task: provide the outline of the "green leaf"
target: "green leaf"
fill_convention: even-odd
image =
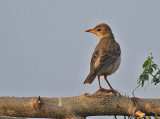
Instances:
[[[155,74],[159,75],[160,74],[160,70]]]
[[[150,53],[151,57],[152,60],[154,57],[153,58],[152,53]]]
[[[149,65],[148,73],[152,74],[153,72],[153,68],[150,66]]]
[[[152,64],[151,66],[156,70],[158,65],[156,64]]]
[[[148,68],[149,64],[149,60],[146,60],[143,65],[142,67],[144,68]]]
[[[143,70],[143,71],[139,77],[137,81],[140,86],[141,84],[142,88],[147,80],[148,81],[151,76],[152,78],[151,83],[154,83],[155,85],[159,83],[160,83],[160,68],[159,70],[158,65],[153,62],[154,57],[152,56],[152,52],[150,56],[149,55],[146,61],[144,62],[142,66]]]
[[[159,78],[158,78],[154,76],[152,80],[152,84],[153,82],[154,84],[155,85],[160,82]]]
[[[141,85],[143,88],[144,84],[144,80],[143,79]]]

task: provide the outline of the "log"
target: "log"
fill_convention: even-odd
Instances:
[[[84,119],[88,116],[109,115],[134,116],[138,116],[142,118],[146,116],[160,116],[160,99],[147,99],[134,97],[130,97],[122,96],[120,93],[116,92],[110,92],[103,90],[104,91],[100,90],[92,94],[90,94],[86,93],[82,95],[73,97],[59,97],[55,98],[37,97],[0,97],[0,116],[22,117],[35,118],[46,118],[67,119]]]

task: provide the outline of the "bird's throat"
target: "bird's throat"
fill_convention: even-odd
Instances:
[[[100,35],[98,36],[97,34],[98,40],[100,43],[101,39],[106,38],[110,38],[112,36],[110,34],[106,34],[104,35]]]

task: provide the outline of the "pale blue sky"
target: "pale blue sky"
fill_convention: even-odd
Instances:
[[[127,93],[130,97],[133,90],[137,85],[137,80],[142,70],[141,65],[151,52],[155,58],[154,61],[160,65],[160,47],[160,0],[136,0],[132,1],[124,0],[119,1],[105,0],[78,0],[80,1],[72,0],[1,0],[0,3],[0,82],[0,96],[17,96],[21,97],[24,96],[61,97],[76,96],[85,93],[94,93],[98,88],[98,83],[97,79],[90,85],[84,85],[83,82],[88,74],[91,56],[95,47],[98,42],[96,36],[85,32],[84,31],[91,28],[100,23],[107,23],[111,28],[114,34],[116,41],[120,44],[122,52],[122,61],[120,67],[117,72],[108,78],[109,81],[114,88],[120,90],[123,94]],[[137,97],[159,98],[158,94],[160,89],[159,84],[156,86],[149,86],[145,89],[139,88],[136,92]],[[103,116],[101,117],[91,117],[86,119],[105,119],[110,117]],[[108,88],[108,86],[102,77],[102,85],[104,88]]]

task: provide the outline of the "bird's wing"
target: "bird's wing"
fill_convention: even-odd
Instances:
[[[94,52],[91,59],[90,68],[91,72],[98,73],[99,71],[100,70],[101,70],[104,65],[107,66],[108,66],[116,61],[116,59],[120,56],[121,52],[119,44],[116,42],[115,41],[114,45],[110,45],[109,48],[103,48],[103,51],[101,55],[101,52],[99,50]],[[95,67],[95,63],[97,60],[98,58],[99,60],[99,65]]]
[[[99,51],[95,51],[92,55],[91,61],[90,64],[90,70],[93,74],[94,73],[95,67],[94,68],[95,63],[99,56]]]

